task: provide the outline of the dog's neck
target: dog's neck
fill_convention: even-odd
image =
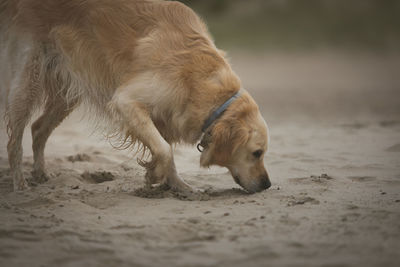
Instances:
[[[196,148],[200,151],[198,152],[203,152],[204,149],[208,147],[208,145],[211,141],[212,137],[211,133],[212,129],[211,129],[214,124],[223,114],[236,99],[240,97],[241,93],[241,90],[237,92],[227,100],[221,105],[215,109],[214,110],[211,114],[205,121],[201,130],[203,134],[201,138],[200,144],[199,142]]]
[[[234,101],[240,96],[240,91],[239,91],[236,93],[214,111],[213,112],[205,121],[202,128],[202,132],[205,133],[208,128],[219,118],[232,103]]]

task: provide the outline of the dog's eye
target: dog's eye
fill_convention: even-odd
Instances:
[[[263,150],[258,150],[252,153],[254,157],[259,158],[260,158],[263,153]]]

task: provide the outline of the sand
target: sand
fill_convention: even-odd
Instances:
[[[232,63],[248,89],[258,102],[271,130],[271,146],[265,160],[273,185],[269,190],[255,194],[247,194],[236,185],[225,168],[201,169],[198,164],[200,154],[195,147],[177,146],[175,154],[179,174],[190,184],[205,191],[200,198],[188,198],[161,188],[144,190],[144,171],[128,151],[114,150],[100,133],[94,133],[86,120],[76,111],[55,131],[46,148],[46,157],[50,180],[23,192],[13,192],[6,154],[6,137],[2,123],[0,133],[0,266],[267,266],[398,266],[400,259],[400,95],[399,56],[320,51],[306,54],[275,53],[254,55],[237,52],[231,53]],[[31,137],[28,129],[23,144],[25,153],[23,163],[24,174],[29,178],[32,165]]]

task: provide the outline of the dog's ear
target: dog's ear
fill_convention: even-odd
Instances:
[[[249,132],[246,128],[245,125],[238,120],[234,119],[226,119],[216,123],[212,130],[211,140],[207,148],[203,152],[200,161],[201,166],[209,166],[214,164],[222,166],[227,166],[231,160],[232,155],[238,148],[242,144],[246,143],[249,137]]]
[[[224,166],[224,164],[228,158],[229,150],[228,152],[229,147],[227,146],[229,143],[227,139],[230,134],[228,126],[225,122],[219,122],[213,126],[211,133],[207,133],[206,137],[206,146],[204,146],[204,150],[202,153],[200,160],[200,165],[203,167],[208,167],[215,164],[217,165]]]
[[[211,143],[213,163],[221,166],[225,166],[228,162],[232,151],[231,141],[232,135],[231,131],[232,129],[230,124],[228,120],[223,120],[225,121],[218,122],[214,127],[212,131],[212,143]]]
[[[201,155],[200,160],[200,166],[203,167],[209,167],[213,162],[213,156],[214,146],[210,145],[206,148],[205,148]]]

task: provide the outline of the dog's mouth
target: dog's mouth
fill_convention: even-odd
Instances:
[[[233,177],[235,182],[239,185],[244,188],[239,178],[239,176],[235,175]]]
[[[258,184],[254,182],[253,181],[250,185],[244,186],[240,179],[241,178],[237,175],[233,175],[234,181],[240,186],[247,192],[251,194],[263,191],[267,189],[271,186],[271,184],[269,180],[266,182],[262,184]]]

